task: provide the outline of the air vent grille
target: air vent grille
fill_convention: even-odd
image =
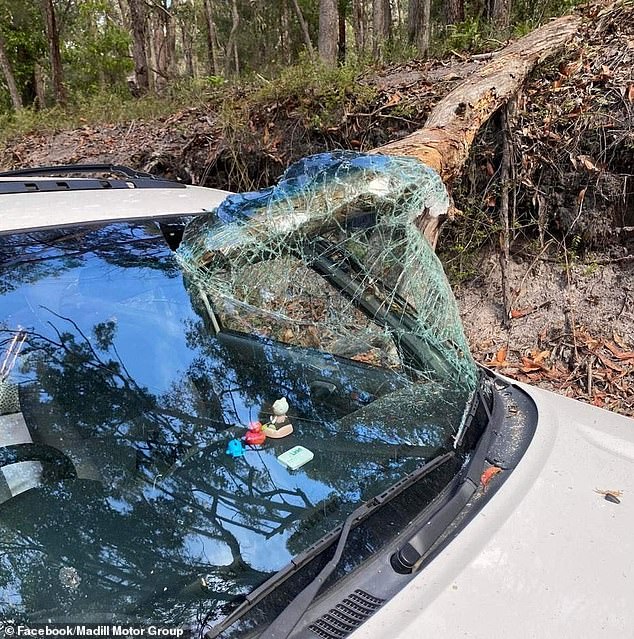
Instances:
[[[358,589],[309,626],[309,630],[324,639],[343,639],[349,635],[381,607],[385,600],[373,596],[362,590]]]

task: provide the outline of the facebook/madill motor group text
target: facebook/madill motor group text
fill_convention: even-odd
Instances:
[[[145,626],[111,625],[48,625],[35,626],[13,625],[14,632],[7,634],[8,626],[4,628],[6,636],[13,635],[17,637],[138,637],[172,637],[179,638],[184,636],[184,628],[166,627],[153,625]]]

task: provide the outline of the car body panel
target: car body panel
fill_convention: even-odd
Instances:
[[[63,191],[49,192],[32,192],[20,194],[0,195],[0,232],[61,226],[77,223],[141,218],[151,216],[194,214],[213,210],[222,202],[229,193],[224,191],[202,187],[188,186],[184,188],[144,188]]]
[[[634,421],[537,388],[520,385],[536,402],[540,416],[535,437],[520,463],[474,520],[409,584],[352,635],[353,639],[384,637],[412,639],[422,636],[467,637],[472,639],[565,637],[631,637],[634,627],[632,600],[634,569]],[[608,502],[599,491],[622,491],[619,504]]]

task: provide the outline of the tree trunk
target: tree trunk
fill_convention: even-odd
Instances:
[[[423,128],[401,139],[378,148],[374,152],[402,156],[413,156],[437,171],[448,186],[459,174],[467,158],[474,139],[482,125],[512,96],[520,89],[528,75],[539,62],[559,51],[576,36],[581,25],[581,19],[575,15],[556,19],[506,47],[492,61],[471,77],[464,81],[436,105]],[[431,245],[435,246],[443,219],[427,215],[420,221],[423,231]]]
[[[39,62],[35,62],[33,70],[33,79],[35,94],[35,106],[40,109],[45,108],[46,104],[45,87],[42,67]]]
[[[431,0],[410,0],[408,15],[408,37],[410,44],[415,44],[419,58],[425,58],[428,54],[430,39],[430,24]]]
[[[237,75],[239,72],[239,61],[236,43],[237,31],[240,22],[240,18],[237,5],[237,0],[232,0],[231,6],[232,12],[232,27],[226,44],[224,66],[224,73],[226,77],[232,76],[232,60],[234,65],[233,72]]]
[[[314,48],[311,40],[310,35],[307,24],[297,0],[292,0],[293,7],[302,31],[304,42],[309,55],[313,59],[314,57]]]
[[[186,76],[192,78],[196,77],[196,69],[194,64],[193,43],[194,35],[187,20],[181,18],[178,23],[179,24],[181,44],[184,58]]]
[[[487,0],[487,16],[489,20],[499,28],[507,28],[510,23],[511,0]]]
[[[346,0],[340,0],[338,8],[338,38],[337,61],[341,64],[345,63],[346,55],[346,13],[347,5]]]
[[[319,55],[322,61],[329,65],[335,65],[337,57],[338,29],[338,13],[337,0],[320,0],[319,23],[319,32],[318,45]]]
[[[65,104],[67,100],[67,96],[63,81],[63,72],[60,49],[59,36],[59,30],[57,24],[55,12],[52,0],[42,0],[42,9],[45,21],[46,31],[49,47],[49,53],[51,68],[51,77],[55,99],[58,104]]]
[[[217,42],[217,34],[214,16],[213,0],[203,0],[204,9],[207,28],[206,34],[207,36],[208,58],[208,67],[209,75],[214,75],[219,76],[221,73],[221,67],[219,57],[219,52]]]
[[[0,31],[0,68],[4,76],[10,96],[13,107],[16,111],[23,108],[22,98],[18,89],[9,59],[6,52],[6,47],[3,35]]]
[[[172,12],[175,7],[175,2],[172,0],[169,10],[162,4],[157,6],[156,12],[153,23],[153,36],[152,41],[155,47],[156,64],[155,68],[156,72],[156,88],[160,90],[166,86],[175,76],[176,34],[175,33],[174,16]]]
[[[444,5],[444,16],[445,24],[455,24],[464,21],[465,19],[464,0],[445,0]]]
[[[389,0],[373,0],[373,55],[376,61],[383,61],[385,45],[391,34],[391,12]]]
[[[145,6],[143,0],[128,0],[133,42],[133,50],[132,52],[135,70],[135,76],[137,89],[141,94],[149,91],[150,84],[148,58],[146,43],[146,17]]]
[[[357,55],[361,56],[365,53],[366,45],[366,34],[367,30],[365,12],[364,0],[352,0],[352,18],[353,30],[355,38],[356,49]]]

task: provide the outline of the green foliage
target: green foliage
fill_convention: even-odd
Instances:
[[[356,66],[348,65],[337,67],[329,67],[317,62],[312,62],[304,58],[300,63],[284,69],[278,77],[270,81],[263,81],[261,86],[252,97],[253,105],[275,102],[283,102],[297,113],[308,127],[322,129],[340,124],[346,110],[354,106],[362,109],[371,105],[376,101],[378,95],[376,89],[359,81],[360,70]]]
[[[66,81],[69,86],[82,94],[100,91],[117,85],[124,86],[126,77],[134,68],[129,54],[130,34],[117,23],[111,3],[106,0],[82,0],[82,2],[72,5],[65,26],[65,44],[62,52],[66,68]]]
[[[96,92],[89,92],[85,94],[75,93],[72,102],[65,108],[55,106],[40,110],[33,107],[28,107],[18,112],[9,111],[0,113],[0,144],[5,144],[14,137],[33,132],[51,132],[80,127],[88,123],[92,124],[124,122],[139,119],[149,119],[165,117],[180,109],[196,103],[204,104],[216,94],[205,83],[183,82],[173,87],[169,93],[160,97],[152,94],[139,99],[134,99],[126,89]]]

